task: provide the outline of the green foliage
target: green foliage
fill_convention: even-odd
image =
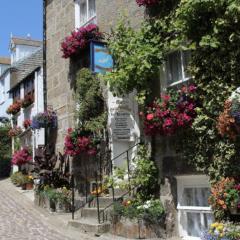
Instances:
[[[139,30],[134,29],[127,23],[123,21],[120,21],[112,33],[112,35],[108,43],[109,49],[115,61],[115,66],[113,71],[104,77],[109,84],[112,91],[117,95],[125,94],[137,89],[138,91],[145,90],[151,85],[151,81],[156,77],[156,74],[163,59],[163,50],[164,43],[162,40],[165,33],[163,29],[163,23],[160,21],[150,21],[144,22]]]
[[[0,164],[0,177],[8,177],[11,169],[11,162],[10,164],[11,158],[11,139],[8,135],[8,130],[9,132],[10,126],[7,124],[5,124],[0,126],[0,140],[1,138],[0,145],[0,157],[1,155]]]
[[[75,96],[77,105],[76,116],[78,123],[79,127],[93,132],[97,132],[103,130],[106,124],[106,113],[104,113],[104,101],[100,85],[100,80],[96,76],[92,74],[90,70],[83,67],[77,74],[76,81],[76,92]]]
[[[223,176],[237,176],[239,172],[239,162],[238,157],[239,139],[235,142],[229,140],[220,136],[217,131],[216,126],[216,122],[219,115],[223,108],[224,101],[229,97],[232,91],[239,87],[240,83],[240,70],[239,66],[240,52],[239,44],[240,40],[239,28],[240,18],[240,3],[236,0],[207,0],[203,1],[199,0],[191,0],[187,1],[182,1],[177,10],[175,17],[172,21],[173,26],[177,29],[178,35],[175,42],[187,42],[189,48],[194,48],[191,65],[191,72],[198,87],[198,93],[201,104],[192,129],[189,133],[189,138],[184,140],[184,152],[187,159],[191,159],[191,162],[194,163],[198,170],[201,170],[210,175],[211,179],[215,181]]]

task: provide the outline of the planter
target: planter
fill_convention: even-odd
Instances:
[[[26,183],[26,190],[32,190],[33,188],[33,183]]]
[[[68,203],[63,203],[59,201],[57,201],[56,204],[56,212],[61,213],[65,213],[70,212],[71,207],[69,206],[72,206]]]
[[[21,187],[22,190],[26,190],[26,184],[22,184]]]
[[[55,200],[54,202],[53,200],[46,197],[45,198],[45,206],[49,212],[55,212],[56,208]]]

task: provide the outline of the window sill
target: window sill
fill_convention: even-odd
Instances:
[[[189,78],[183,79],[185,80],[180,80],[171,84],[169,84],[167,88],[169,87],[173,87],[182,83],[184,83],[192,79],[191,78],[190,76]]]
[[[95,20],[96,20],[96,15],[93,16],[84,22],[83,23],[79,23],[79,27],[76,28],[79,28],[83,27],[91,23]],[[95,21],[94,23],[96,23]]]
[[[177,206],[177,210],[190,211],[202,211],[211,212],[211,207],[206,207],[192,206]]]

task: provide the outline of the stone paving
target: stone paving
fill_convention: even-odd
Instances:
[[[64,233],[64,229],[60,226],[60,227],[63,232],[61,232],[56,228],[49,223],[47,218],[42,214],[35,209],[32,202],[28,200],[25,196],[22,196],[8,180],[1,180],[0,183],[0,239],[3,240],[67,240],[72,240],[77,238],[70,238]],[[79,239],[89,239],[88,237],[79,233]]]

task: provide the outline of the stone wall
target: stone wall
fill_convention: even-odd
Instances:
[[[132,26],[137,27],[140,23],[144,16],[144,8],[140,8],[136,3],[136,0],[96,0],[96,2],[97,22],[99,26],[101,31],[106,32],[110,32],[111,28],[115,26],[121,16],[127,16],[124,18],[130,21]]]
[[[60,46],[61,41],[75,28],[74,0],[48,0],[47,3],[46,15],[47,23],[46,35],[47,41],[47,104],[53,107],[53,109],[57,112],[58,118],[58,129],[56,151],[63,151],[63,143],[65,134],[68,127],[73,126],[73,103],[72,90],[69,83],[69,60],[63,59]]]

